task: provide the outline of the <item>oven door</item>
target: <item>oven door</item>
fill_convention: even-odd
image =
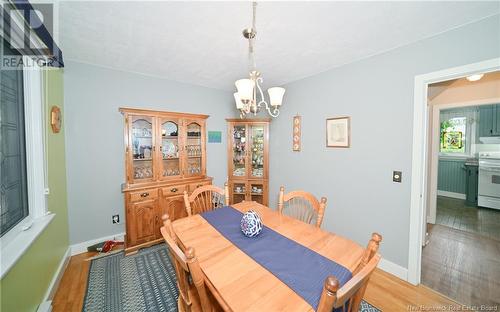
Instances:
[[[480,161],[479,166],[479,180],[478,191],[479,195],[500,198],[500,162],[496,161],[488,161]]]

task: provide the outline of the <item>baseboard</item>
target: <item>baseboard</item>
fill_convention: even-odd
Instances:
[[[37,310],[39,312],[51,312],[51,301],[53,298],[68,264],[71,256],[71,247],[68,247],[64,255],[59,264],[46,292],[42,302],[39,306]]]
[[[112,235],[95,239],[75,244],[71,245],[71,256],[87,252],[87,247],[108,240],[114,240],[123,241],[124,239],[125,233],[119,233]]]
[[[408,279],[408,269],[403,267],[388,260],[384,258],[381,258],[379,264],[378,263],[378,268],[399,278],[405,281],[409,280]]]
[[[466,199],[466,195],[465,194],[452,192],[438,190],[437,193],[437,195],[447,197],[459,199],[463,199],[464,200]]]

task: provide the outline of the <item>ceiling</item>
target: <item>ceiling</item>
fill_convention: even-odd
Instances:
[[[113,2],[91,1],[61,1],[59,5],[59,39],[66,59],[109,67],[222,90],[234,90],[234,80],[248,76],[247,41],[241,36],[241,30],[251,24],[251,2],[215,2],[117,1]],[[256,56],[257,67],[263,74],[265,87],[280,85],[319,73],[335,67],[390,50],[489,16],[499,13],[500,2],[473,2],[259,2],[257,10],[257,27]]]

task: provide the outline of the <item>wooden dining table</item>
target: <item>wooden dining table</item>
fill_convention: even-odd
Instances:
[[[173,221],[174,231],[181,246],[185,248],[193,247],[204,275],[206,283],[225,310],[236,311],[314,311],[313,307],[284,283],[225,238],[199,214]],[[277,211],[255,202],[246,201],[231,206],[244,213],[249,210],[258,211],[264,225],[286,237],[332,260],[353,272],[360,262],[365,248],[350,240],[284,215],[280,215]],[[308,270],[308,266],[304,266],[303,270]]]

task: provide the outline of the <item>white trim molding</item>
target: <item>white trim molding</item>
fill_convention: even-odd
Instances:
[[[411,203],[410,214],[409,245],[408,268],[408,282],[416,285],[420,283],[421,271],[421,265],[422,243],[424,241],[425,229],[427,192],[428,180],[428,166],[430,159],[428,159],[428,152],[430,140],[429,125],[429,111],[427,103],[427,94],[428,84],[460,78],[477,73],[486,73],[500,70],[500,58],[495,58],[489,60],[456,67],[416,76],[414,86],[413,138],[412,149]]]
[[[71,249],[72,248],[68,247],[60,262],[45,294],[44,298],[42,302],[38,307],[37,312],[50,312],[52,309],[52,300],[59,286],[60,282],[69,263],[71,256]]]
[[[70,246],[71,250],[71,256],[72,256],[86,252],[87,252],[87,247],[88,247],[95,244],[109,240],[125,241],[124,240],[125,233],[118,233],[113,235],[112,235],[94,239],[83,242],[78,243]]]
[[[402,280],[407,281],[408,277],[408,270],[405,268],[399,265],[384,258],[381,258],[379,263],[377,267],[382,270],[399,278]]]
[[[462,199],[465,200],[466,198],[466,194],[445,191],[437,190],[437,195],[447,197],[458,199]]]
[[[26,251],[33,242],[49,224],[55,216],[47,211],[47,200],[45,192],[45,157],[43,128],[44,116],[44,101],[42,69],[34,62],[29,58],[23,55],[23,81],[25,129],[26,168],[29,214],[0,238],[1,261],[0,272],[0,276],[2,279],[15,263]]]

